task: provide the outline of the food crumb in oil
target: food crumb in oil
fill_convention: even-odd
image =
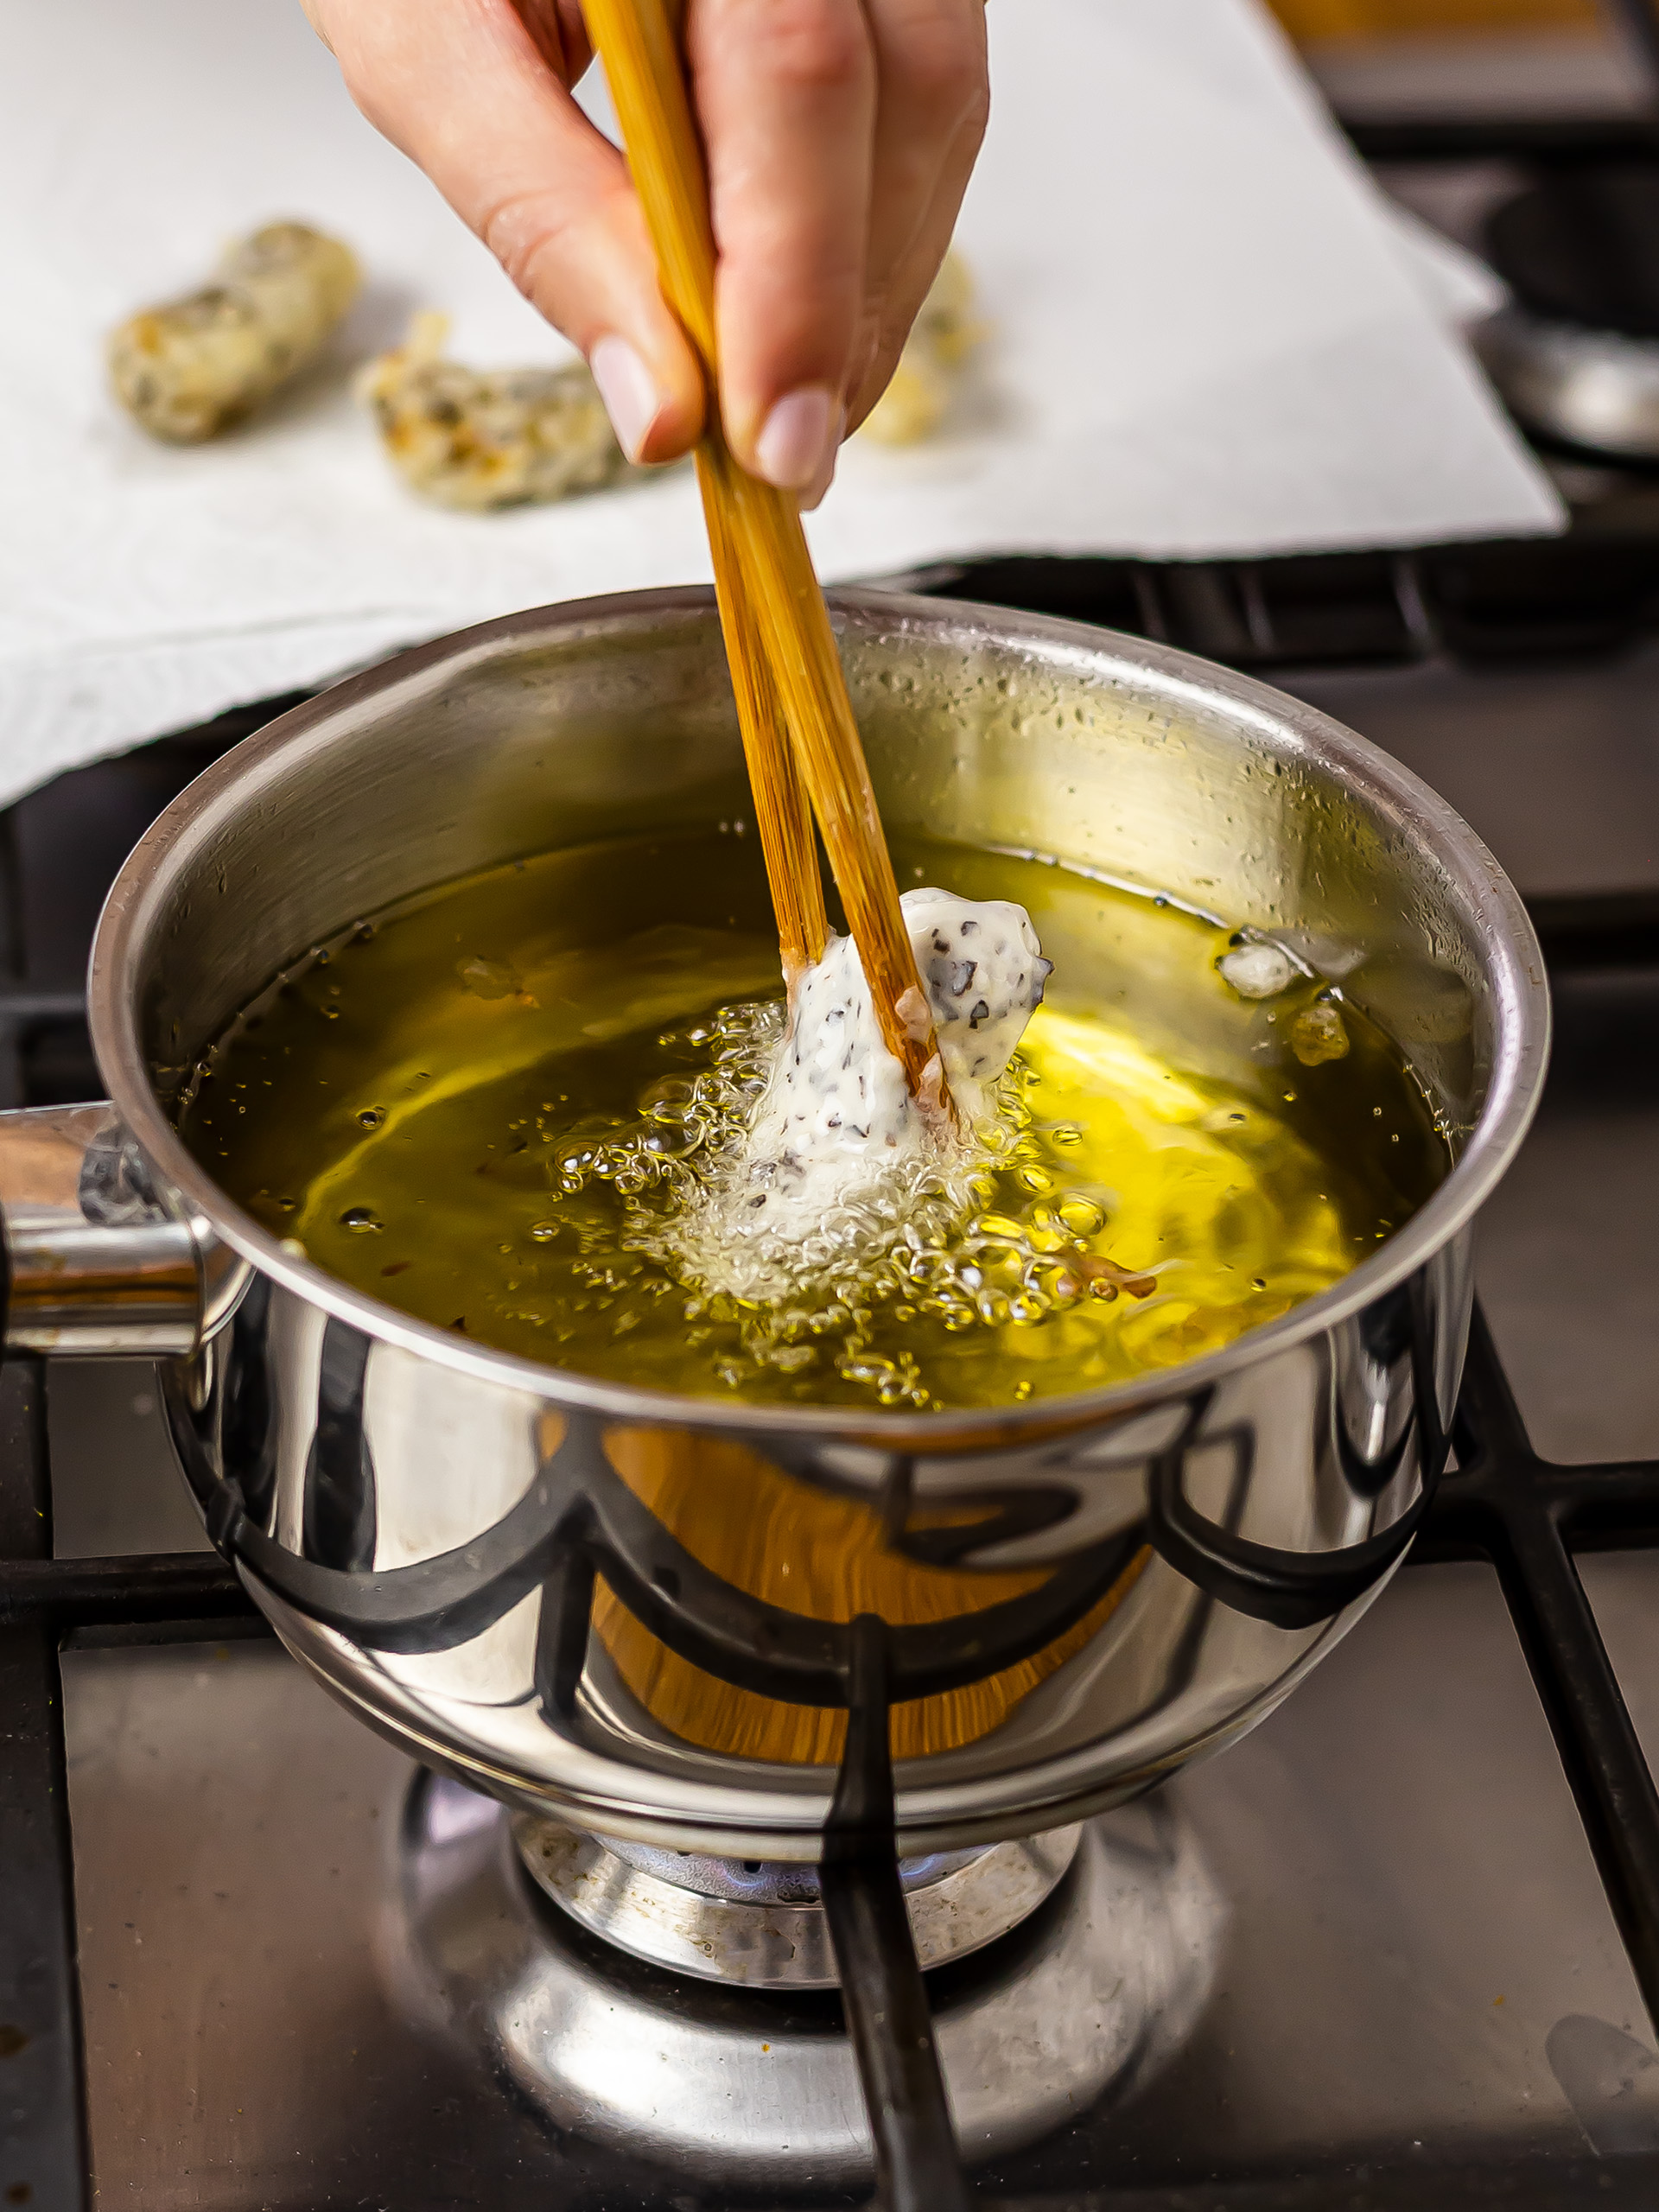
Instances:
[[[1299,1014],[1291,1026],[1291,1046],[1297,1060],[1310,1068],[1345,1058],[1351,1047],[1340,1011],[1333,1003],[1322,1000]]]

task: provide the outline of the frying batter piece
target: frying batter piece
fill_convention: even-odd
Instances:
[[[118,327],[109,340],[108,363],[115,394],[124,407],[153,436],[175,444],[201,442],[249,415],[315,359],[353,302],[362,282],[357,261],[346,246],[302,223],[271,224],[226,250],[215,281],[175,302],[141,311]]]
[[[608,485],[631,472],[586,365],[480,372],[442,356],[448,321],[438,314],[416,316],[406,345],[368,365],[358,388],[373,409],[386,454],[409,487],[428,501],[454,509],[483,512],[518,505],[554,501]]]
[[[874,1159],[938,1141],[938,1120],[908,1090],[902,1067],[885,1046],[855,944],[839,936],[798,982],[791,1027],[752,1129],[756,1175],[779,1200],[798,1190],[827,1197],[850,1160]],[[993,1093],[1052,972],[1024,909],[1007,901],[971,902],[943,889],[906,892],[900,902],[928,1002],[947,1084],[963,1126],[969,1128],[994,1109]]]
[[[1008,900],[971,901],[939,888],[906,892],[901,902],[956,1116],[955,1125],[908,1090],[903,1068],[885,1045],[854,940],[833,937],[822,959],[798,979],[791,1021],[742,1142],[671,1231],[682,1255],[709,1287],[746,1296],[779,1294],[808,1230],[817,1243],[826,1222],[844,1217],[848,1256],[855,1256],[861,1213],[874,1224],[899,1222],[918,1186],[965,1176],[983,1156],[983,1130],[996,1116],[996,1090],[1052,973],[1025,908]]]

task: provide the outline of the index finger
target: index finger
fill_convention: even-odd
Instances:
[[[702,430],[704,381],[683,333],[662,301],[644,221],[621,156],[589,123],[571,96],[563,74],[585,59],[585,40],[571,22],[566,0],[520,8],[505,0],[401,0],[391,9],[374,0],[311,0],[312,18],[337,56],[348,91],[368,119],[415,162],[499,259],[523,293],[588,356],[624,445],[634,460],[664,461],[686,450]]]

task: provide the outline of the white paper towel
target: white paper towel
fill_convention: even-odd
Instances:
[[[417,306],[451,311],[457,353],[484,364],[558,358],[563,349],[418,173],[360,120],[292,0],[65,0],[11,14],[0,114],[0,801],[64,767],[491,613],[568,596],[706,577],[707,553],[690,470],[551,508],[469,518],[422,508],[393,480],[347,385],[349,362],[397,340]],[[826,578],[876,575],[972,553],[1029,551],[1192,556],[1392,543],[1559,527],[1560,508],[1457,339],[1429,308],[1376,196],[1255,0],[1022,0],[991,8],[995,118],[958,233],[995,333],[949,435],[907,453],[855,443],[810,534]],[[341,233],[360,253],[372,281],[331,361],[244,429],[200,449],[160,448],[118,414],[103,387],[102,336],[126,311],[200,279],[225,238],[290,213]]]

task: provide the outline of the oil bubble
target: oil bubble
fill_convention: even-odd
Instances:
[[[1060,1222],[1071,1235],[1078,1239],[1087,1239],[1099,1233],[1105,1222],[1104,1210],[1090,1199],[1071,1194],[1062,1199],[1058,1211]]]

